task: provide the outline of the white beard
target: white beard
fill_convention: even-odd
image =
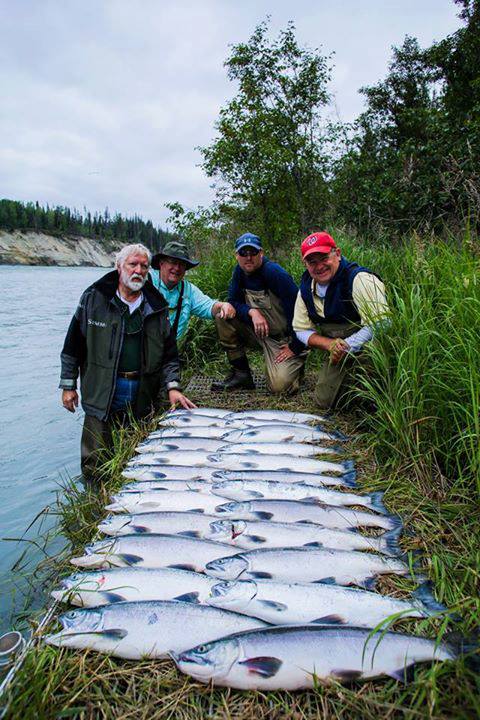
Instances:
[[[136,292],[142,289],[147,279],[147,276],[143,277],[141,275],[135,274],[129,276],[127,272],[122,269],[120,275],[121,282],[132,291]]]

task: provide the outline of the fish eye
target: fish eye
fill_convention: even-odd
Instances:
[[[210,647],[211,646],[207,644],[198,645],[196,649],[199,654],[204,654],[209,651]]]

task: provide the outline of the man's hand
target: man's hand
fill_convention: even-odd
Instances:
[[[182,393],[179,390],[173,389],[168,391],[168,395],[171,405],[170,409],[174,409],[178,405],[186,409],[196,408],[197,406]]]
[[[267,321],[261,312],[257,309],[252,308],[249,312],[249,315],[251,318],[256,336],[260,338],[266,338],[269,334],[269,326]]]
[[[226,302],[217,302],[214,307],[214,312],[215,316],[226,320],[234,318],[236,314],[236,310],[230,303]]]
[[[64,408],[73,413],[75,412],[75,408],[78,407],[79,399],[78,394],[76,390],[62,390],[62,403]]]
[[[278,364],[294,356],[296,354],[289,348],[290,347],[286,344],[281,347],[279,353],[276,355],[275,359],[275,363]]]
[[[331,344],[329,349],[330,357],[330,362],[332,365],[336,365],[340,363],[344,358],[347,354],[350,348],[347,342],[342,339],[338,338],[333,340]]]

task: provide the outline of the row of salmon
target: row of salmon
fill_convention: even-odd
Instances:
[[[407,600],[372,592],[379,576],[386,574],[411,575],[411,569],[399,556],[400,519],[387,513],[380,493],[364,494],[355,491],[355,468],[336,444],[346,438],[319,425],[324,419],[311,415],[273,411],[232,412],[204,408],[192,411],[175,411],[163,419],[158,430],[136,449],[138,453],[123,472],[127,482],[106,508],[111,512],[99,525],[99,531],[108,537],[87,547],[83,556],[71,559],[82,570],[64,579],[54,598],[83,607],[60,615],[61,631],[46,638],[50,644],[93,649],[130,659],[171,656],[181,670],[202,681],[246,689],[296,689],[312,687],[318,679],[334,678],[348,680],[386,675],[404,679],[407,669],[420,662],[455,658],[457,650],[447,644],[384,630],[398,617],[423,617],[445,612],[424,581]]]

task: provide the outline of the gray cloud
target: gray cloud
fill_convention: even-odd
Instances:
[[[64,0],[8,2],[0,1],[0,77],[2,93],[0,116],[0,196],[102,211],[107,205],[111,212],[136,213],[163,225],[167,214],[163,203],[177,200],[190,207],[209,203],[212,193],[199,165],[201,158],[196,147],[210,143],[219,110],[236,89],[228,83],[223,63],[229,54],[229,45],[247,40],[257,23],[271,15],[272,33],[277,33],[291,18],[295,23],[300,44],[321,48],[325,55],[335,51],[332,88],[336,107],[343,120],[352,120],[363,108],[358,88],[378,81],[386,72],[392,44],[400,45],[406,33],[416,36],[424,46],[460,27],[451,0],[362,0],[346,0],[311,2],[209,0],[138,0]]]

